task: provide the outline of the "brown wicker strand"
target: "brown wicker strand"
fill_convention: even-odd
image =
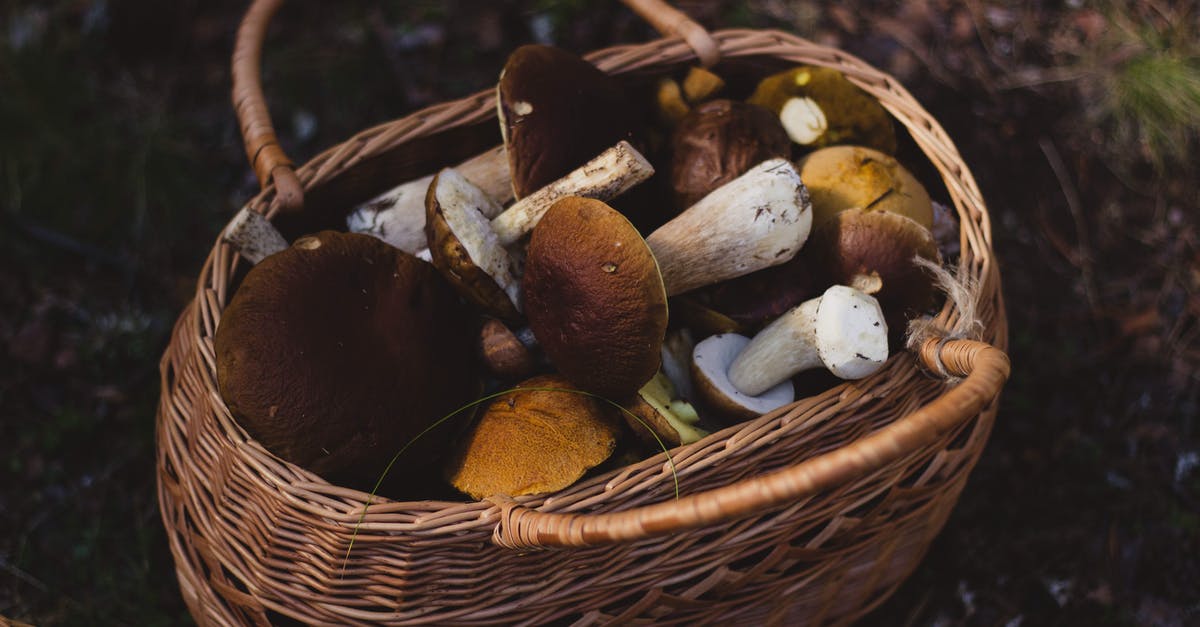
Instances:
[[[262,50],[268,23],[284,0],[256,0],[245,16],[237,34],[231,70],[233,83],[232,100],[238,118],[247,156],[261,186],[266,189],[272,181],[277,189],[279,202],[284,210],[298,211],[303,205],[303,191],[292,167],[293,163],[279,146],[262,90],[260,70]]]

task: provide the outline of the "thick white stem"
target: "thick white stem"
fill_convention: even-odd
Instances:
[[[368,233],[413,255],[427,247],[425,232],[425,197],[433,174],[402,184],[359,206],[346,218],[349,231]],[[456,165],[455,170],[495,201],[496,213],[485,216],[490,219],[499,213],[499,208],[512,199],[511,177],[507,157],[502,146],[498,146]]]
[[[498,216],[492,220],[492,227],[504,246],[511,245],[533,229],[544,214],[557,200],[569,196],[582,196],[606,201],[617,196],[654,175],[654,168],[629,142],[621,141],[582,166],[533,193],[519,200]]]
[[[729,371],[729,379],[738,390],[745,394],[757,396],[799,372],[824,366],[816,348],[816,322],[821,298],[817,297],[793,308],[759,332],[731,364]]]
[[[650,235],[646,240],[657,260],[669,295],[678,294],[789,261],[800,249],[808,237],[812,221],[812,212],[808,194],[794,166],[785,159],[772,159],[759,164],[736,179],[718,188]]]
[[[268,256],[288,248],[288,243],[275,227],[262,215],[247,208],[242,208],[222,233],[222,239],[236,248],[243,258],[255,265]]]

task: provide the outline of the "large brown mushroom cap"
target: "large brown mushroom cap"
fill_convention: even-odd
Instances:
[[[515,50],[508,58],[497,87],[499,117],[509,159],[514,195],[521,198],[560,178],[622,139],[632,141],[639,124],[633,107],[618,82],[579,57],[559,48],[541,45],[526,45]]]
[[[771,158],[790,156],[791,143],[778,118],[769,111],[756,105],[728,100],[714,100],[698,106],[681,120],[672,137],[671,181],[676,209],[681,211],[694,204],[716,188],[736,178],[754,166]]]
[[[893,157],[869,148],[858,146],[835,146],[818,150],[808,155],[799,162],[800,176],[810,194],[813,211],[813,229],[817,228],[838,212],[854,206],[870,211],[888,211],[911,218],[926,228],[932,225],[932,202],[923,185]]]
[[[470,401],[477,392],[468,314],[455,294],[431,266],[369,235],[326,231],[296,241],[293,246],[264,260],[250,271],[222,315],[215,336],[218,387],[230,411],[248,433],[276,455],[334,481],[370,488],[393,455],[435,420]],[[443,448],[451,429],[446,426],[428,433],[401,456],[391,475],[422,485],[437,477],[431,463]]]
[[[578,393],[564,377],[548,375],[532,378],[520,384],[518,388],[538,388],[512,392],[493,401],[462,444],[460,452],[449,465],[449,481],[458,489],[476,499],[501,494],[512,496],[547,493],[563,489],[578,481],[586,471],[607,459],[615,448],[620,428],[616,418],[597,399]]]
[[[601,201],[570,196],[555,203],[532,232],[523,281],[526,314],[532,331],[549,359],[560,372],[580,388],[619,401],[629,398],[658,371],[667,320],[667,295],[653,254],[628,219]]]

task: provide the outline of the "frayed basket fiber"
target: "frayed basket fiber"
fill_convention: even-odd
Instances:
[[[934,336],[893,357],[881,371],[671,451],[682,497],[676,501],[670,468],[663,453],[547,496],[465,502],[393,502],[330,483],[269,453],[234,421],[217,391],[213,338],[241,263],[230,246],[217,242],[201,271],[194,300],[180,316],[161,364],[162,395],[157,420],[159,498],[183,596],[194,618],[203,625],[262,625],[289,620],[318,624],[817,624],[853,622],[886,599],[915,568],[948,518],[989,436],[1000,391],[1008,375],[1006,322],[987,209],[969,170],[938,123],[892,78],[848,54],[775,30],[725,30],[710,33],[658,0],[625,0],[667,38],[591,52],[586,59],[610,74],[656,76],[699,62],[722,69],[810,64],[835,68],[884,104],[939,174],[961,224],[958,276],[975,282],[976,337]],[[248,205],[294,233],[337,223],[350,208],[404,180],[433,172],[499,143],[492,88],[361,132],[295,169],[275,141],[257,71],[267,25],[281,0],[256,0],[241,24],[234,59],[234,98],[249,158],[264,188]],[[952,329],[961,310],[948,303],[935,321]]]

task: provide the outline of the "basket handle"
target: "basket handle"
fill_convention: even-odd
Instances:
[[[284,0],[255,0],[246,13],[237,32],[232,64],[232,97],[248,159],[263,189],[274,183],[278,202],[282,211],[296,211],[303,207],[303,188],[296,174],[293,163],[285,154],[277,139],[263,92],[260,72],[262,51],[268,24]],[[666,37],[679,37],[685,40],[706,67],[719,61],[719,47],[706,30],[683,13],[660,0],[621,0],[630,8]]]
[[[493,533],[493,543],[513,549],[590,546],[635,541],[743,518],[859,478],[930,442],[983,409],[999,393],[1011,370],[1006,353],[981,341],[930,339],[921,344],[918,356],[927,368],[967,378],[938,398],[854,444],[754,478],[675,500],[618,512],[598,514],[549,513],[528,509],[505,495],[489,498],[501,508],[500,520]]]

